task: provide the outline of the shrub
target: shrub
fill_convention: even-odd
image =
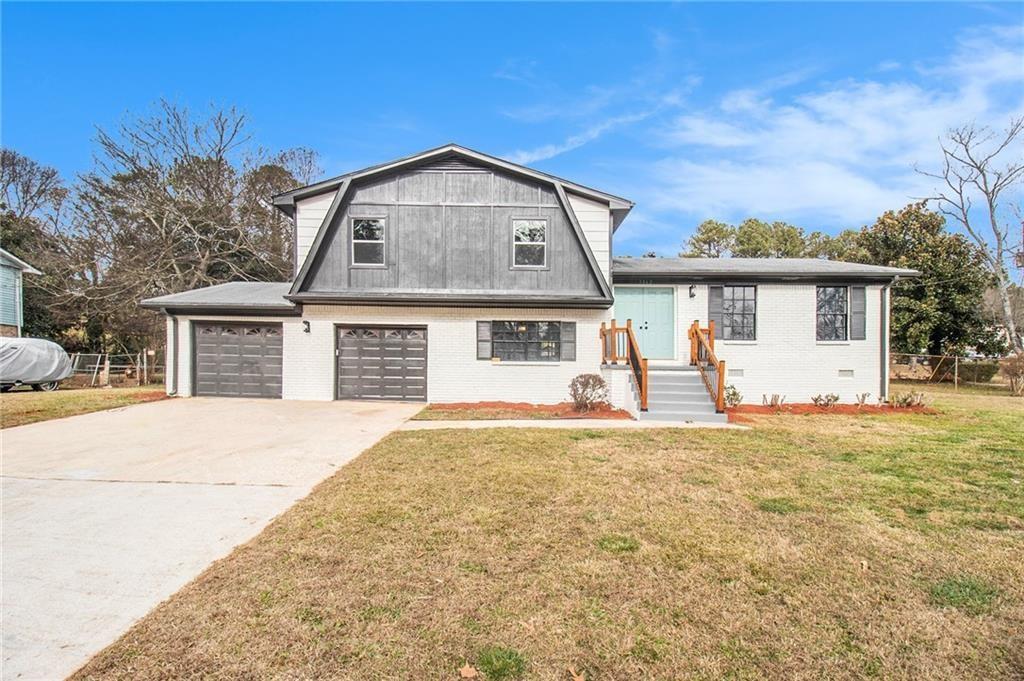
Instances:
[[[890,401],[893,406],[900,408],[923,407],[925,404],[925,397],[924,393],[911,391],[904,393],[897,393],[892,396]]]
[[[865,406],[869,397],[872,393],[866,392],[856,394],[855,398],[856,402],[858,408]]]
[[[586,412],[600,405],[608,403],[608,386],[602,377],[596,374],[581,374],[572,379],[569,385],[570,397],[577,411]]]
[[[946,358],[941,360],[935,372],[935,376],[944,382],[952,382],[958,377],[961,382],[985,383],[990,382],[1000,368],[998,360],[970,360],[960,359],[957,366],[957,360],[953,358]]]
[[[730,385],[726,386],[724,397],[725,402],[727,406],[732,407],[742,404],[743,396],[734,385]]]
[[[763,405],[772,407],[778,409],[785,403],[785,395],[781,396],[778,394],[772,394],[771,396],[765,395],[762,396]]]
[[[1024,353],[1020,353],[1000,361],[1000,372],[1009,380],[1011,393],[1016,396],[1020,396],[1024,395]]]
[[[839,396],[833,393],[830,393],[826,395],[819,395],[812,397],[812,403],[817,406],[825,408],[830,408],[839,402]]]

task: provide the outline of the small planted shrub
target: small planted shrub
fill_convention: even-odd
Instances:
[[[812,403],[818,407],[829,408],[833,407],[839,400],[839,395],[832,393],[824,395],[820,394],[812,397]]]
[[[572,379],[569,385],[570,397],[576,410],[582,412],[588,412],[596,407],[608,403],[608,386],[602,377],[596,374],[581,374]]]
[[[768,395],[762,395],[763,405],[777,409],[782,407],[785,402],[785,395],[781,396],[778,394],[773,394],[769,397]]]
[[[901,408],[908,408],[923,407],[925,404],[925,395],[921,392],[909,391],[911,392],[897,393],[891,397],[890,402],[894,407]]]
[[[730,384],[726,386],[724,397],[726,405],[730,407],[735,407],[741,404],[743,399],[743,395],[738,390],[735,386]]]
[[[871,393],[859,393],[855,395],[856,404],[858,408],[864,407],[867,403],[868,398],[870,397]]]
[[[480,650],[476,658],[476,668],[483,673],[486,679],[496,681],[521,678],[526,673],[526,661],[522,654],[513,649],[499,646],[489,646]]]
[[[1024,396],[1024,353],[1019,353],[1000,361],[1000,373],[1008,379],[1011,393],[1016,396]]]

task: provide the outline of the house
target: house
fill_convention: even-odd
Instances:
[[[721,420],[722,394],[727,383],[759,401],[761,393],[783,393],[791,403],[834,391],[846,402],[864,393],[886,394],[889,285],[914,271],[814,260],[612,258],[612,236],[634,207],[630,200],[452,144],[287,192],[272,200],[294,222],[295,276],[289,283],[236,282],[149,299],[142,305],[166,313],[168,342],[167,390],[172,394],[265,397],[314,400],[385,399],[442,402],[496,400],[554,403],[566,400],[569,380],[582,373],[601,373],[609,383],[612,402],[646,418]]]
[[[23,274],[39,275],[43,274],[31,265],[0,247],[0,337],[20,337],[24,321],[23,302]]]

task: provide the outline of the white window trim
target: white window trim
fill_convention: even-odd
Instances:
[[[351,255],[350,261],[352,268],[360,268],[381,269],[387,267],[387,218],[382,216],[351,216],[349,219],[349,242]],[[355,239],[354,230],[354,222],[357,220],[375,220],[381,222],[383,231],[381,239],[375,240]],[[355,243],[369,243],[382,245],[382,262],[378,263],[360,263],[355,261]]]
[[[544,270],[549,269],[547,256],[549,243],[547,237],[550,226],[550,222],[546,217],[538,216],[521,216],[511,218],[510,229],[511,251],[511,269],[524,270]],[[544,222],[544,242],[516,242],[515,237],[516,223],[522,221]],[[544,262],[540,265],[516,265],[516,248],[518,244],[525,245],[543,245]]]

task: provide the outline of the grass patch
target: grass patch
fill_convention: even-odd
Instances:
[[[0,394],[0,427],[5,428],[14,427],[54,419],[164,399],[167,397],[164,391],[151,386],[139,388],[94,388],[40,392],[20,389]]]
[[[768,498],[762,499],[757,502],[757,506],[760,510],[771,513],[782,514],[794,513],[801,510],[797,503],[791,499],[780,497],[776,498]]]
[[[78,678],[129,679],[199,678],[455,678],[466,661],[490,678],[566,679],[570,667],[600,679],[661,678],[1016,678],[1024,665],[1024,400],[976,392],[930,391],[937,414],[752,416],[753,430],[490,429],[395,432],[339,471],[262,532],[153,611],[79,673]]]
[[[929,587],[929,595],[933,604],[940,607],[952,607],[972,615],[988,613],[999,594],[999,590],[982,580],[969,575],[961,575],[941,580]]]
[[[601,536],[597,541],[597,546],[602,550],[611,553],[632,553],[639,549],[640,543],[635,539],[627,535],[613,534]]]
[[[526,672],[526,661],[522,654],[513,649],[497,646],[490,646],[481,650],[476,657],[476,667],[490,681],[501,681],[521,678]]]

